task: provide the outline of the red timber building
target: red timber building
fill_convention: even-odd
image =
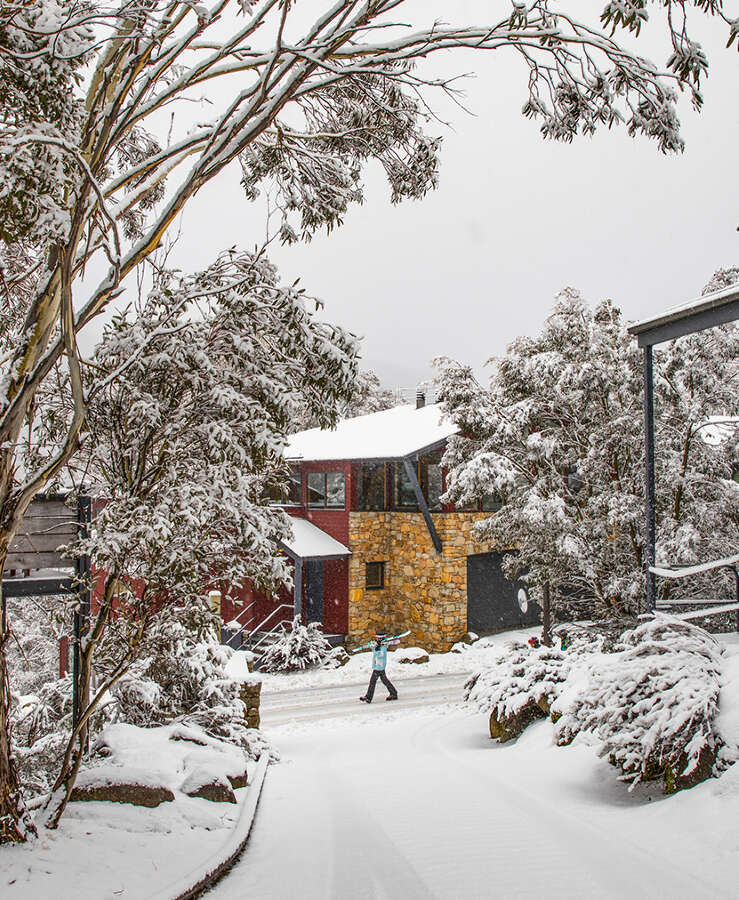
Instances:
[[[291,483],[283,505],[293,522],[293,536],[280,547],[294,563],[294,589],[282,588],[277,596],[269,596],[245,587],[234,604],[223,600],[222,613],[229,642],[238,645],[255,633],[260,634],[295,616],[322,623],[324,633],[353,646],[365,641],[377,627],[411,633],[410,640],[436,652],[446,650],[469,629],[482,633],[538,622],[540,608],[529,600],[524,585],[506,580],[501,569],[502,551],[474,540],[473,524],[500,508],[494,497],[487,497],[467,509],[457,509],[440,501],[447,484],[440,460],[447,441],[457,430],[449,421],[443,421],[439,405],[424,405],[421,394],[416,406],[407,405],[343,421],[333,430],[310,429],[291,436],[285,455],[292,467]]]

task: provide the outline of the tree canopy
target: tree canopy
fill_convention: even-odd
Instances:
[[[495,363],[489,389],[480,386],[469,368],[450,360],[439,360],[439,385],[446,410],[463,435],[452,439],[444,461],[450,465],[449,499],[467,501],[495,492],[504,500],[502,508],[479,525],[479,535],[518,552],[507,557],[508,572],[522,573],[539,593],[547,583],[596,600],[600,613],[639,611],[643,596],[643,430],[641,358],[617,310],[609,300],[590,308],[576,290],[566,289],[537,337],[519,337]],[[688,564],[729,555],[739,533],[739,487],[731,477],[739,458],[736,439],[711,444],[702,439],[701,427],[711,415],[736,415],[739,410],[736,388],[737,331],[731,326],[673,341],[655,355],[655,385],[657,472],[658,557]]]

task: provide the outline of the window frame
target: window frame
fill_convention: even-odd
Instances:
[[[365,563],[365,590],[381,590],[385,588],[386,584],[386,561],[370,561]],[[369,578],[370,567],[378,567],[377,571],[379,572],[379,583],[370,583],[370,576]]]
[[[306,496],[305,507],[312,509],[339,510],[346,510],[346,472],[342,470],[333,470],[329,471],[310,471],[306,473]],[[343,483],[343,497],[341,505],[329,505],[328,483],[328,479],[330,475],[340,476]],[[310,496],[311,489],[310,484],[312,477],[315,481],[315,476],[321,476],[323,481],[323,503],[319,504],[311,501]]]

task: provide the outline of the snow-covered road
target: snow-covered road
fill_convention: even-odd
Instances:
[[[333,719],[350,715],[367,716],[367,707],[358,700],[366,688],[366,682],[284,691],[278,694],[263,694],[261,706],[261,726],[268,734],[276,726],[299,722]],[[402,696],[398,703],[404,711],[446,703],[458,702],[462,694],[462,688],[469,674],[450,674],[405,678],[397,684]],[[384,703],[387,691],[379,681],[371,709],[374,711]],[[383,708],[383,713],[391,710]]]
[[[371,707],[359,703],[355,684],[287,692],[263,698],[263,729],[281,750],[283,760],[269,771],[251,841],[241,861],[208,896],[214,900],[350,900],[460,900],[548,898],[703,900],[736,897],[735,873],[739,856],[739,838],[725,816],[729,795],[739,790],[739,779],[714,781],[665,801],[656,786],[628,793],[610,766],[598,759],[590,746],[553,747],[550,722],[534,724],[515,745],[497,745],[488,739],[486,716],[469,714],[459,706],[463,674],[400,680],[401,700],[386,704],[381,686]]]

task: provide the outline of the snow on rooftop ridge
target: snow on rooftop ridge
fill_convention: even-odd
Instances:
[[[442,409],[438,404],[430,404],[418,409],[413,405],[403,405],[386,410],[340,421],[335,429],[327,430],[316,428],[296,433],[290,436],[285,452],[286,459],[312,461],[371,459],[395,459],[410,455],[427,447],[442,443],[459,430],[450,420],[443,418]]]

